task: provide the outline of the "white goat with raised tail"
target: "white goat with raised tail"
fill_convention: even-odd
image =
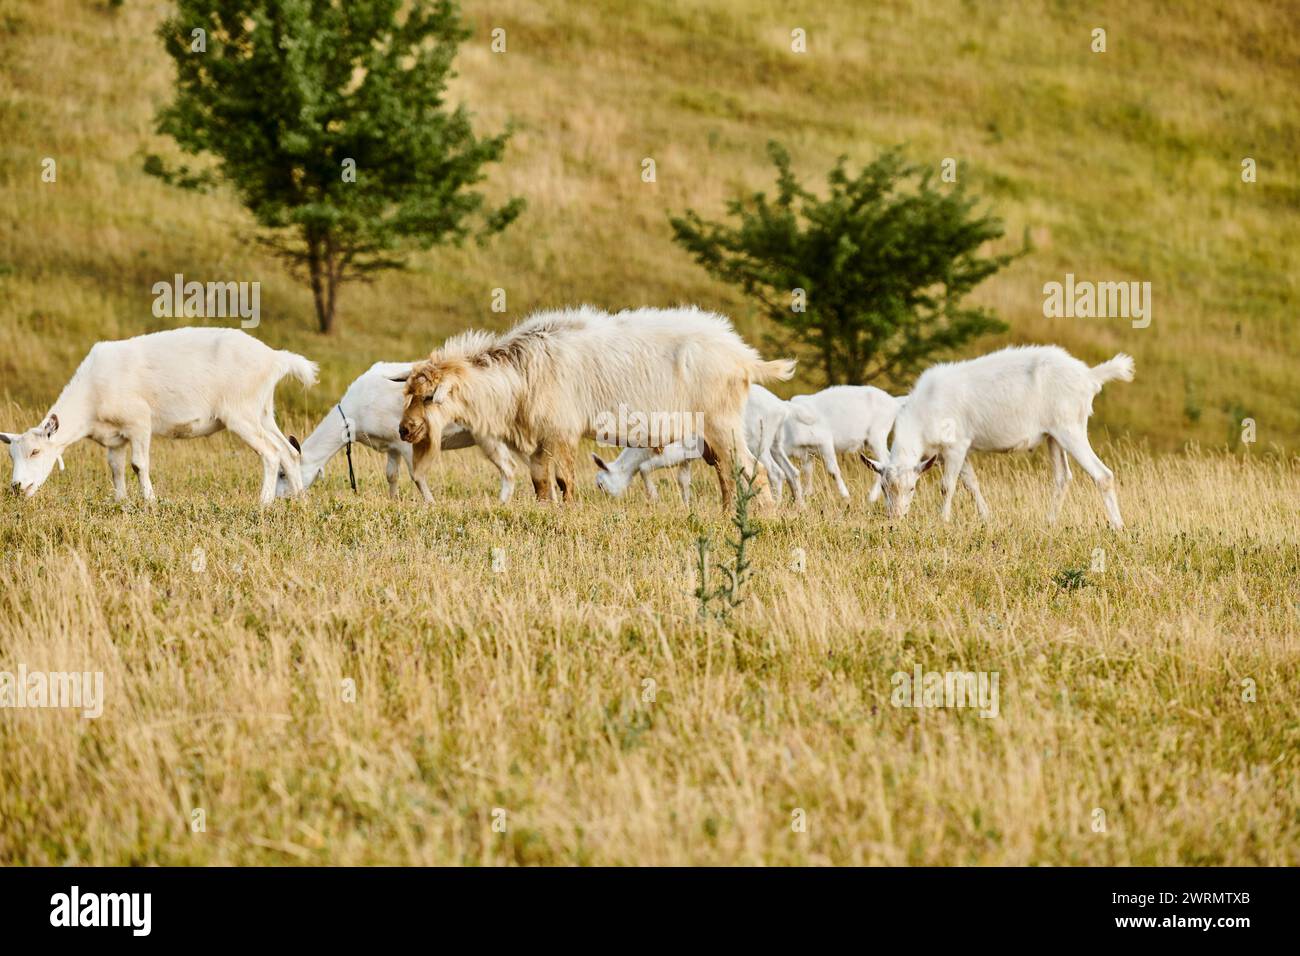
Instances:
[[[433,497],[425,477],[414,475],[411,445],[400,438],[398,429],[403,407],[403,385],[393,379],[407,377],[415,363],[377,362],[349,385],[339,402],[330,410],[301,446],[301,487],[306,490],[322,476],[326,464],[351,441],[387,455],[386,474],[390,497],[396,497],[401,464],[405,462],[408,472],[426,502],[432,502]],[[463,449],[478,445],[483,453],[497,468],[501,477],[499,497],[502,502],[508,501],[514,489],[514,464],[512,455],[504,444],[487,439],[476,443],[474,435],[462,426],[452,424],[443,428],[441,450]],[[289,478],[282,470],[277,481],[276,495],[282,497],[290,494]]]
[[[742,412],[750,384],[794,375],[794,361],[766,361],[735,332],[727,318],[692,308],[633,310],[612,314],[585,307],[538,313],[505,333],[467,332],[452,338],[410,373],[399,434],[414,445],[415,474],[420,475],[439,444],[428,440],[452,421],[466,426],[476,435],[500,440],[528,459],[537,498],[551,500],[551,467],[564,500],[574,497],[576,447],[584,436],[615,444],[663,447],[675,441],[704,441],[711,451],[726,508],[734,495],[732,457],[747,474],[755,474],[755,461],[744,442]],[[771,501],[762,473],[757,474],[760,502]]]
[[[300,491],[298,453],[276,426],[273,403],[276,384],[288,375],[309,386],[316,382],[317,365],[298,354],[273,349],[238,329],[195,327],[160,332],[94,345],[41,424],[21,434],[0,433],[0,440],[9,444],[13,463],[12,488],[29,497],[39,489],[66,448],[86,437],[106,447],[115,497],[119,501],[127,497],[125,467],[129,442],[131,463],[138,476],[142,495],[148,502],[155,498],[150,475],[150,445],[153,435],[174,438],[204,437],[227,427],[257,452],[264,464],[260,502],[270,504],[274,499],[277,475],[282,468],[292,477],[290,492]]]
[[[592,456],[597,467],[596,484],[603,491],[616,497],[621,495],[636,475],[640,474],[650,500],[659,500],[651,473],[661,468],[676,467],[679,487],[683,501],[689,504],[692,461],[703,456],[703,446],[697,442],[690,445],[675,441],[661,450],[637,447],[625,448],[616,459],[607,462],[593,451]],[[791,407],[767,389],[757,384],[751,385],[743,412],[745,444],[750,452],[764,467],[778,497],[784,478],[798,474],[781,449],[780,438]]]
[[[970,361],[936,365],[922,374],[897,415],[890,454],[885,462],[862,457],[880,476],[890,517],[903,517],[909,509],[918,477],[942,457],[944,497],[942,515],[945,522],[951,519],[953,497],[959,475],[973,496],[981,518],[990,514],[967,456],[972,451],[1006,452],[1032,449],[1046,439],[1055,475],[1055,489],[1048,513],[1049,522],[1055,522],[1071,475],[1067,452],[1091,476],[1099,489],[1110,524],[1117,530],[1123,527],[1112,472],[1091,449],[1086,429],[1094,398],[1109,380],[1131,381],[1134,375],[1134,360],[1123,352],[1092,368],[1055,346],[1010,347]]]

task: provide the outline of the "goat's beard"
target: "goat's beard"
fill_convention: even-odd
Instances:
[[[422,438],[412,443],[413,456],[412,461],[412,469],[414,477],[418,479],[423,479],[436,453],[440,448],[440,442],[436,443],[430,441],[427,431]]]
[[[427,471],[434,457],[441,449],[441,439],[443,428],[443,417],[439,410],[426,409],[416,420],[417,425],[416,434],[411,442],[413,450],[412,467],[415,477],[422,478]]]

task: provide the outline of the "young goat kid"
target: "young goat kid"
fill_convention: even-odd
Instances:
[[[743,470],[753,475],[756,463],[744,442],[741,410],[751,383],[793,376],[793,361],[765,361],[734,332],[728,319],[692,308],[631,310],[612,315],[586,306],[537,314],[501,335],[475,331],[455,336],[414,369],[407,380],[400,436],[414,445],[415,474],[421,475],[434,448],[428,436],[441,434],[446,423],[457,422],[480,436],[499,440],[529,460],[530,474],[538,500],[551,500],[551,466],[563,499],[571,500],[575,489],[574,464],[578,443],[584,437],[604,437],[634,416],[655,423],[648,444],[660,447],[685,438],[702,437],[712,451],[725,506],[729,506],[734,493],[731,470],[734,455]],[[760,500],[771,500],[764,481],[759,475]]]
[[[660,450],[638,447],[625,448],[615,460],[607,462],[593,451],[592,456],[598,470],[596,480],[597,487],[614,497],[621,496],[635,475],[640,475],[651,500],[659,499],[651,473],[660,468],[676,467],[678,484],[684,502],[689,504],[692,461],[703,456],[702,442],[675,442]],[[765,468],[778,498],[783,478],[797,473],[781,449],[780,439],[790,408],[788,404],[760,385],[752,385],[743,411],[745,441],[749,451]]]
[[[415,363],[377,362],[349,385],[343,396],[301,445],[301,488],[307,489],[322,476],[326,465],[350,440],[387,455],[386,474],[390,497],[396,497],[400,467],[403,460],[425,502],[432,502],[433,497],[425,478],[416,476],[413,469],[412,446],[399,437],[398,429],[404,403],[403,388],[394,379],[405,380]],[[452,424],[443,428],[441,450],[469,448],[478,444],[483,453],[498,469],[501,479],[499,497],[502,502],[508,501],[514,489],[514,458],[504,444],[487,439],[477,443],[474,435],[462,426]],[[277,483],[276,494],[281,497],[290,495],[290,480],[282,470]]]
[[[906,516],[920,475],[942,456],[944,497],[941,517],[949,522],[958,476],[971,492],[981,518],[990,514],[967,456],[972,451],[1008,452],[1032,449],[1046,439],[1055,474],[1055,489],[1047,519],[1054,523],[1071,476],[1067,453],[1091,476],[1100,491],[1109,522],[1116,531],[1123,528],[1113,473],[1091,449],[1086,429],[1094,398],[1107,381],[1132,381],[1134,360],[1123,352],[1092,368],[1055,346],[1011,347],[973,360],[937,365],[923,373],[899,411],[894,427],[893,444],[887,460],[862,459],[880,475],[890,517]]]
[[[125,466],[129,442],[131,463],[138,475],[142,496],[149,502],[155,498],[150,475],[150,442],[154,435],[173,438],[204,437],[227,427],[262,457],[264,469],[260,500],[265,506],[274,500],[277,475],[282,469],[291,476],[290,492],[300,491],[298,453],[276,426],[273,403],[276,384],[288,375],[308,386],[316,383],[317,365],[296,353],[274,350],[238,329],[183,328],[94,345],[41,424],[21,434],[0,433],[0,441],[8,442],[13,463],[12,488],[29,497],[37,492],[66,448],[86,437],[106,447],[115,497],[119,501],[127,497]]]
[[[793,397],[790,401],[793,411],[786,424],[782,444],[788,456],[802,461],[802,485],[792,482],[797,497],[813,490],[813,455],[821,457],[843,500],[849,500],[849,491],[839,471],[837,453],[859,452],[866,446],[875,455],[885,457],[888,447],[888,437],[895,420],[900,400],[873,386],[844,386],[831,386],[814,394]],[[873,504],[880,498],[881,485],[878,477],[867,501]]]

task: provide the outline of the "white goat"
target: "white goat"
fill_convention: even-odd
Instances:
[[[725,508],[734,493],[731,469],[733,454],[745,472],[753,474],[756,463],[744,443],[742,409],[751,383],[793,376],[792,360],[765,361],[738,336],[726,318],[692,308],[631,310],[612,315],[586,306],[536,314],[505,333],[467,332],[452,338],[410,373],[399,434],[414,445],[415,473],[421,475],[437,445],[428,439],[451,421],[467,426],[476,436],[492,436],[527,458],[537,498],[551,500],[551,467],[563,498],[570,501],[574,492],[574,457],[581,437],[597,437],[616,444],[662,447],[675,441],[702,438],[712,451]],[[771,500],[759,474],[760,502]]]
[[[635,475],[641,475],[649,497],[656,501],[658,497],[651,472],[661,468],[678,467],[677,478],[683,501],[689,504],[692,461],[703,456],[703,447],[697,442],[689,446],[675,441],[659,451],[649,448],[627,447],[613,461],[607,462],[593,451],[592,456],[598,468],[596,483],[601,490],[616,497],[622,494]],[[782,450],[779,439],[791,407],[761,385],[751,385],[743,411],[744,440],[748,449],[768,473],[774,492],[779,496],[783,479],[790,474],[797,474]]]
[[[848,501],[849,492],[839,469],[837,454],[859,452],[866,446],[878,457],[884,457],[888,450],[888,436],[894,424],[900,400],[874,386],[831,386],[814,394],[793,397],[790,401],[796,412],[787,421],[782,443],[788,455],[802,461],[802,485],[810,493],[813,487],[813,454],[821,457],[842,498]],[[878,477],[868,499],[870,503],[876,502],[882,493]],[[800,485],[794,484],[796,495],[800,494]]]
[[[399,438],[398,429],[403,407],[403,386],[392,379],[407,377],[415,363],[377,362],[349,385],[342,397],[301,445],[301,486],[305,490],[321,477],[327,464],[350,440],[387,455],[386,474],[390,496],[396,497],[400,467],[403,460],[425,502],[431,502],[433,497],[425,478],[415,476],[412,463],[412,446]],[[484,455],[497,467],[501,477],[500,501],[509,501],[514,487],[512,455],[504,444],[487,439],[478,443],[471,432],[461,426],[453,424],[443,428],[441,450],[468,448],[478,444]],[[282,470],[277,483],[277,497],[290,494],[289,479]]]
[[[1048,522],[1055,522],[1071,475],[1067,451],[1097,483],[1111,526],[1123,529],[1113,473],[1091,449],[1086,429],[1094,397],[1109,380],[1131,381],[1134,375],[1134,360],[1123,352],[1092,369],[1057,346],[1011,347],[973,360],[936,365],[922,374],[898,414],[889,456],[879,462],[863,456],[864,461],[880,475],[890,517],[906,516],[919,476],[943,456],[943,520],[950,520],[958,475],[972,494],[981,518],[990,514],[967,456],[970,451],[1014,451],[1031,449],[1046,439],[1055,475],[1055,492],[1049,509]]]
[[[155,500],[150,475],[150,441],[154,435],[173,438],[203,437],[228,428],[262,456],[264,471],[260,499],[264,505],[274,501],[277,475],[282,468],[292,476],[291,493],[299,491],[298,453],[275,425],[273,403],[276,384],[287,375],[309,386],[316,382],[317,365],[298,354],[275,350],[237,329],[195,327],[158,332],[120,341],[101,342],[93,346],[41,424],[21,434],[0,434],[0,439],[9,444],[13,464],[12,489],[31,497],[45,481],[65,448],[86,437],[106,447],[115,496],[120,501],[126,497],[125,465],[128,445],[144,499]]]

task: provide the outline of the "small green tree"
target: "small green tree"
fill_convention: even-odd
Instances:
[[[777,195],[773,202],[763,192],[727,204],[736,226],[705,221],[693,211],[670,219],[676,240],[714,277],[739,286],[762,304],[767,315],[820,366],[829,384],[907,378],[935,355],[983,334],[1007,328],[985,308],[964,306],[962,299],[976,285],[1022,253],[980,256],[980,246],[1004,235],[999,220],[973,212],[976,201],[959,185],[943,190],[932,183],[932,172],[906,163],[897,148],[885,152],[852,178],[842,157],[828,176],[829,196],[822,200],[800,185],[791,170],[789,155],[779,144],[769,142],[768,151],[777,169]]]
[[[310,281],[321,332],[333,329],[338,288],[343,282],[405,265],[404,251],[462,239],[471,232],[469,219],[481,212],[480,241],[506,227],[522,211],[522,200],[513,198],[497,209],[485,209],[484,197],[468,188],[482,179],[481,166],[501,159],[509,134],[476,138],[464,106],[446,109],[443,98],[458,45],[468,36],[453,0],[179,0],[177,14],[163,23],[158,32],[177,67],[176,97],[157,114],[158,131],[173,137],[186,154],[215,156],[215,168],[167,167],[157,155],[146,159],[146,170],[182,187],[205,188],[220,179],[230,183],[265,232],[261,239]]]

